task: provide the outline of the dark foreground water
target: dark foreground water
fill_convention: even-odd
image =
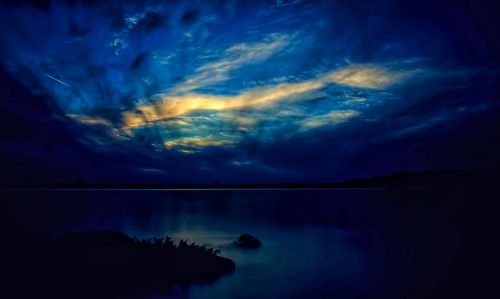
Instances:
[[[453,215],[440,207],[445,195],[435,191],[337,190],[243,190],[153,191],[149,190],[74,191],[33,191],[11,192],[2,197],[9,199],[10,212],[31,230],[50,236],[56,236],[60,233],[87,230],[106,230],[121,231],[131,236],[142,238],[169,235],[176,240],[185,239],[220,249],[221,255],[234,259],[237,271],[210,284],[195,284],[186,289],[180,288],[170,295],[148,294],[128,298],[235,298],[424,298],[436,290],[448,274],[449,266],[462,248],[463,234]],[[261,239],[263,246],[255,250],[237,248],[233,243],[241,233],[250,233]]]

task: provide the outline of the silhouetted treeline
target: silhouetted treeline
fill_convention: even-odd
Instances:
[[[77,182],[70,184],[39,184],[27,182],[20,182],[0,184],[0,187],[5,188],[35,189],[39,188],[58,189],[277,189],[281,188],[294,189],[321,188],[433,188],[440,188],[469,186],[486,185],[494,183],[498,176],[496,171],[488,170],[477,171],[455,170],[438,170],[434,171],[404,171],[388,175],[365,178],[356,178],[340,182],[324,182],[314,183],[292,182],[270,183],[251,183],[223,184],[216,182],[209,184],[120,184],[94,183],[87,183]]]

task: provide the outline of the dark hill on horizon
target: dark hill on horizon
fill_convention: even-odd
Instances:
[[[96,184],[92,183],[88,184],[79,182],[64,184],[34,184],[21,182],[12,184],[3,184],[1,187],[5,189],[39,189],[140,189],[271,189],[288,188],[292,189],[315,188],[385,188],[389,189],[400,188],[450,188],[472,186],[490,186],[496,181],[497,175],[491,168],[490,170],[438,170],[416,171],[404,171],[386,175],[363,178],[355,178],[340,182],[330,182],[308,183],[292,182],[270,183],[255,183],[225,184],[217,182],[210,184],[163,184],[159,183],[153,184]]]

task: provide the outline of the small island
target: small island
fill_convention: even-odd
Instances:
[[[168,292],[173,285],[185,286],[193,282],[210,282],[222,275],[232,273],[235,268],[234,262],[230,259],[219,256],[220,251],[209,248],[182,240],[176,245],[170,237],[156,238],[142,240],[130,237],[120,232],[104,231],[85,231],[65,234],[53,240],[51,257],[55,267],[58,280],[63,281],[65,286],[69,286],[73,289],[81,287],[81,277],[86,277],[85,286],[95,287],[101,291],[113,293],[129,293],[148,291]]]
[[[185,288],[192,283],[209,283],[224,275],[231,274],[235,269],[235,263],[230,259],[219,256],[220,251],[183,240],[176,243],[169,237],[142,239],[132,238],[121,232],[105,231],[86,231],[63,234],[53,239],[46,238],[27,230],[15,220],[7,216],[3,221],[5,231],[3,250],[4,262],[2,272],[8,277],[9,284],[4,291],[8,294],[16,291],[22,298],[35,295],[52,298],[113,298],[126,295],[154,293],[169,294],[175,289]]]

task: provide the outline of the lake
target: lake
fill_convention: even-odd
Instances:
[[[232,259],[236,264],[236,271],[211,283],[195,284],[185,288],[176,288],[173,294],[144,294],[128,298],[190,298],[194,299],[217,298],[274,298],[423,298],[432,291],[461,247],[462,233],[450,215],[436,207],[436,202],[442,200],[443,195],[433,190],[398,191],[394,190],[347,189],[343,190],[75,190],[23,191],[7,193],[12,214],[33,231],[53,237],[66,232],[89,230],[107,230],[120,231],[137,238],[170,236],[177,241],[184,239],[221,250],[221,255]],[[249,233],[259,238],[264,246],[258,249],[241,249],[233,243],[243,233]]]

